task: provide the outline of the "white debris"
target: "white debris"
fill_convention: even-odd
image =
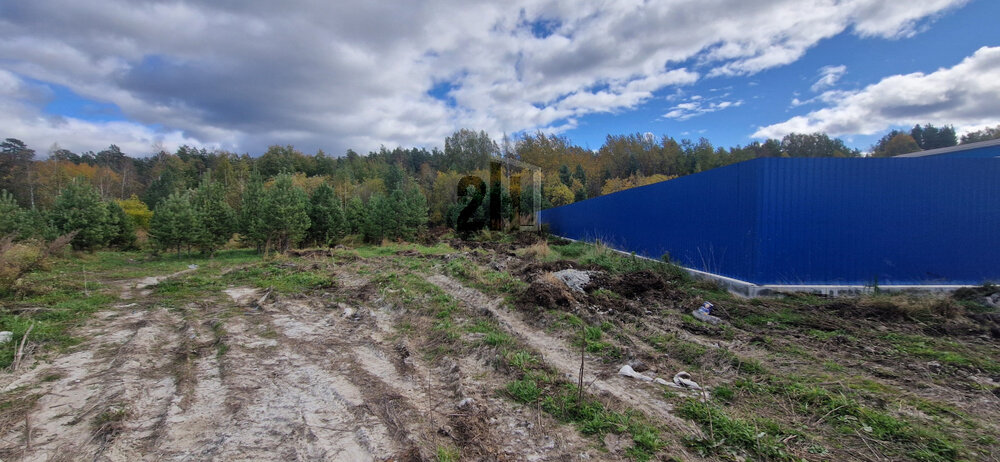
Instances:
[[[706,314],[699,310],[692,311],[692,316],[701,321],[714,325],[716,325],[722,322],[722,319],[712,315]]]
[[[585,285],[589,284],[592,271],[584,271],[572,269],[566,269],[553,273],[554,276],[562,281],[571,289],[577,292],[583,293]]]
[[[252,300],[258,295],[258,290],[254,288],[244,287],[237,288],[229,288],[222,291],[231,298],[233,302],[239,305],[243,305],[252,303]]]
[[[676,374],[673,378],[673,382],[677,385],[687,388],[698,390],[702,389],[700,385],[696,382],[692,380],[690,374],[685,371],[681,371]]]
[[[193,270],[198,268],[198,265],[196,264],[190,264],[189,266],[188,264],[188,269],[189,269]]]
[[[13,337],[13,332],[9,331],[3,331],[1,332],[0,333],[0,344],[4,344],[9,342],[12,341]]]
[[[457,404],[457,409],[464,409],[474,403],[475,400],[471,397],[467,397],[463,399]]]
[[[650,382],[654,380],[653,378],[639,373],[635,372],[632,367],[628,365],[623,365],[620,369],[618,373],[624,376],[638,379],[644,381]]]

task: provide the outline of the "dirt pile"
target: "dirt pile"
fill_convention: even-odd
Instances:
[[[566,284],[551,273],[544,273],[533,280],[523,294],[516,300],[518,308],[528,312],[535,312],[540,309],[569,308],[577,304],[577,298]]]
[[[523,268],[521,274],[531,281],[529,287],[517,298],[516,305],[521,309],[528,311],[583,308],[603,312],[618,312],[641,316],[650,315],[666,301],[684,307],[687,297],[679,292],[660,274],[647,269],[623,274],[611,274],[599,267],[581,268],[566,260],[542,263],[532,263]],[[575,290],[567,284],[566,277],[559,276],[568,272],[587,274],[587,281],[572,279],[575,286],[578,282],[582,291]]]
[[[623,297],[631,299],[648,295],[663,295],[668,288],[668,284],[661,275],[649,270],[642,270],[618,275],[610,275],[606,273],[598,273],[586,288],[590,292],[600,289],[609,290]]]

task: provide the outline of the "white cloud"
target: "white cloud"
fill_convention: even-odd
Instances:
[[[698,95],[690,97],[689,101],[675,105],[667,113],[663,114],[663,118],[673,119],[683,121],[701,115],[722,110],[733,107],[738,107],[744,104],[742,100],[731,101],[727,100],[718,101],[719,98],[705,99]],[[728,94],[720,96],[724,99]]]
[[[37,154],[44,157],[49,146],[57,144],[64,148],[79,152],[106,148],[111,144],[116,144],[125,152],[135,155],[152,154],[154,144],[173,151],[181,145],[206,145],[198,140],[188,137],[176,130],[158,131],[138,123],[121,121],[93,122],[70,117],[56,116],[43,114],[38,108],[39,104],[49,101],[52,96],[48,88],[41,85],[28,83],[9,72],[0,69],[0,125],[4,131],[3,137],[17,137],[36,150]],[[225,133],[214,133],[212,137],[222,140],[228,139]],[[233,141],[233,134],[229,134],[229,142]]]
[[[819,71],[820,78],[811,86],[811,91],[816,92],[834,86],[847,71],[845,65],[841,65],[837,66],[824,66]]]
[[[36,0],[0,3],[0,67],[18,78],[65,86],[85,98],[117,105],[135,130],[111,129],[111,124],[75,120],[80,126],[48,122],[36,99],[4,100],[21,108],[2,136],[58,141],[65,146],[94,142],[93,150],[124,141],[114,136],[133,136],[143,141],[164,131],[175,139],[257,153],[271,143],[293,143],[306,150],[321,148],[336,154],[349,147],[362,151],[385,145],[435,146],[458,127],[482,128],[494,134],[537,129],[566,130],[588,113],[628,110],[648,101],[656,91],[689,84],[707,75],[744,75],[793,62],[819,41],[848,30],[865,37],[892,38],[914,34],[929,17],[966,0],[934,0],[899,6],[879,0],[681,0],[587,3],[565,0],[374,2],[363,0],[328,2],[246,0],[238,2],[174,2],[147,0]],[[450,101],[437,100],[427,92],[439,82],[451,82]],[[550,34],[533,36],[532,22],[543,20]]]
[[[921,123],[952,124],[961,132],[996,123],[1000,104],[1000,47],[984,47],[951,68],[943,68],[928,74],[916,73],[886,77],[879,82],[854,92],[831,91],[820,94],[820,99],[830,106],[782,122],[760,128],[752,136],[756,138],[779,138],[790,132],[804,133],[822,131],[834,136],[853,134],[874,134],[885,130],[892,126],[903,126]]]

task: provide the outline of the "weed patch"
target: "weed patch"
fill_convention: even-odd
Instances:
[[[21,303],[28,304],[34,301],[40,301],[44,303],[42,307],[38,307],[28,310],[19,310],[17,315],[5,310],[0,313],[0,329],[13,332],[13,340],[0,347],[0,368],[8,367],[13,361],[16,349],[27,330],[33,326],[28,341],[52,344],[56,346],[68,346],[76,344],[80,341],[70,335],[70,329],[76,326],[91,314],[110,305],[114,298],[109,295],[99,294],[84,298],[73,298],[45,296],[40,300],[26,299]]]
[[[665,335],[657,335],[649,337],[648,341],[659,351],[666,353],[688,365],[699,366],[702,358],[708,349],[698,344],[682,340],[674,334],[667,334]]]
[[[541,387],[535,377],[527,377],[508,383],[504,391],[511,399],[524,404],[538,404],[540,408],[561,422],[574,423],[583,434],[601,436],[608,433],[622,434],[627,433],[631,435],[635,444],[629,451],[627,455],[638,460],[647,460],[666,445],[658,430],[641,416],[633,411],[618,412],[610,409],[603,404],[586,396],[579,401],[579,389],[574,385],[566,383],[543,382]]]
[[[704,455],[715,454],[728,451],[733,452],[743,451],[758,458],[768,460],[796,460],[785,451],[786,447],[779,439],[793,434],[770,422],[764,422],[760,420],[747,420],[729,416],[722,408],[710,402],[702,402],[696,399],[688,399],[678,409],[679,415],[699,423],[708,436],[702,439],[690,438],[686,441],[687,445],[697,450]]]
[[[745,380],[736,381],[733,385],[750,393],[767,393],[788,399],[795,403],[797,412],[806,415],[818,417],[817,423],[822,422],[828,423],[843,434],[862,434],[874,439],[899,443],[908,455],[919,460],[937,461],[956,460],[960,454],[960,446],[949,437],[935,430],[918,426],[882,411],[862,404],[851,396],[849,388],[836,393],[819,386],[806,384],[799,381],[789,381],[770,377],[765,383],[759,384]]]

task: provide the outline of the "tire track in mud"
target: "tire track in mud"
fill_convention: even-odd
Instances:
[[[179,308],[156,308],[154,299],[141,292],[165,277],[119,284],[125,303],[97,314],[76,333],[85,342],[3,384],[4,391],[32,385],[41,396],[29,414],[30,433],[21,424],[0,435],[0,456],[5,460],[53,461],[64,460],[124,461],[147,460],[392,460],[433,459],[438,446],[456,444],[464,456],[486,460],[545,460],[575,458],[583,453],[595,454],[591,444],[572,429],[493,395],[501,380],[485,358],[460,356],[432,361],[420,355],[424,335],[400,336],[395,327],[402,318],[420,311],[394,307],[380,299],[348,304],[333,302],[320,295],[273,300],[257,305],[261,292],[247,287],[208,298]],[[217,350],[220,339],[229,349]]]
[[[98,321],[83,329],[82,336],[91,340],[77,347],[74,352],[60,356],[27,372],[5,387],[4,391],[34,384],[41,396],[29,414],[30,429],[18,428],[0,440],[0,451],[9,456],[16,456],[25,461],[76,460],[82,459],[107,460],[136,460],[147,440],[153,435],[166,403],[176,389],[173,377],[169,374],[170,356],[162,354],[162,346],[176,341],[177,333],[170,315],[163,309],[123,312],[125,308],[119,307],[120,312],[104,312],[97,315]]]
[[[40,460],[344,460],[385,460],[406,452],[412,445],[406,432],[393,434],[380,416],[391,416],[404,400],[397,394],[388,400],[372,391],[386,388],[371,374],[359,385],[362,374],[355,362],[335,353],[345,345],[318,341],[319,337],[341,338],[335,326],[323,325],[320,317],[294,311],[306,321],[281,320],[281,311],[271,307],[260,313],[240,313],[225,320],[226,340],[232,346],[226,354],[217,356],[212,326],[202,320],[220,313],[218,307],[175,310],[136,308],[131,303],[97,315],[78,335],[91,340],[5,384],[4,391],[34,385],[41,396],[29,414],[30,432],[21,425],[0,436],[0,450],[5,459]],[[148,281],[122,284],[127,300],[134,300],[131,289]],[[58,374],[58,380],[46,381],[41,378]],[[307,342],[295,341],[305,335]],[[302,347],[313,342],[317,347]]]
[[[376,295],[368,298],[368,307],[353,308],[341,305],[346,319],[359,312],[363,314],[360,325],[374,341],[354,350],[357,358],[388,384],[399,389],[415,384],[423,386],[412,402],[420,411],[428,416],[428,439],[447,446],[454,445],[460,449],[462,460],[571,460],[600,457],[591,440],[586,439],[573,428],[561,424],[538,410],[513,405],[494,392],[506,382],[505,376],[495,370],[493,352],[475,349],[471,352],[460,347],[436,359],[430,359],[419,353],[433,348],[437,341],[427,337],[428,331],[421,330],[407,335],[399,335],[394,326],[401,322],[411,325],[429,321],[423,308],[397,306]],[[436,453],[423,454],[425,459],[434,460]],[[357,275],[349,275],[358,285]]]
[[[461,301],[474,310],[482,312],[496,319],[505,330],[521,338],[530,347],[540,354],[544,362],[554,368],[569,380],[575,383],[579,377],[580,358],[578,350],[567,345],[565,341],[554,337],[527,324],[517,314],[504,309],[502,298],[493,299],[474,289],[465,286],[450,277],[442,275],[433,275],[426,279],[453,297]],[[597,376],[592,368],[584,371],[584,382],[599,393],[612,395],[637,411],[641,411],[663,423],[678,433],[697,436],[701,435],[701,430],[674,415],[670,404],[660,399],[658,387],[625,379],[617,375],[604,379]],[[597,361],[590,359],[591,365]]]
[[[381,389],[370,376],[361,384],[355,362],[344,356],[356,341],[344,341],[346,332],[328,308],[282,301],[263,305],[256,309],[246,308],[220,320],[228,350],[222,355],[203,355],[196,358],[190,368],[190,395],[179,393],[172,401],[160,433],[149,454],[158,460],[368,460],[386,460],[406,452],[413,444],[406,434],[396,433],[380,414],[382,408],[372,408],[372,390]]]

